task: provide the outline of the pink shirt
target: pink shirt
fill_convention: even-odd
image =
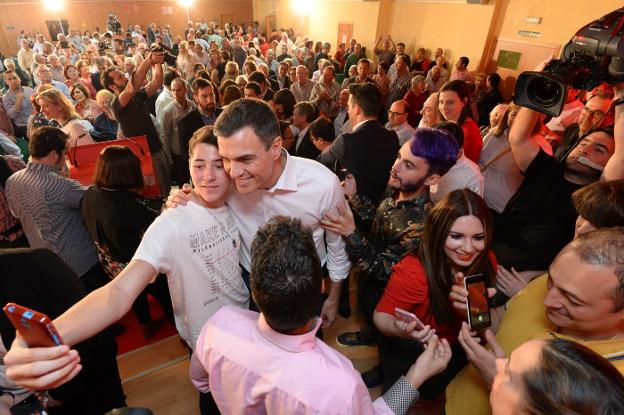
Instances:
[[[359,374],[348,359],[314,336],[322,321],[317,320],[315,329],[302,335],[284,335],[273,330],[259,313],[225,305],[205,324],[199,337],[190,367],[190,374],[193,384],[202,392],[211,392],[222,414],[358,414],[394,414],[383,399],[379,398],[373,402]]]

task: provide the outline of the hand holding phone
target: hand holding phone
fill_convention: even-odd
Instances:
[[[491,319],[485,275],[475,275],[473,276],[469,276],[464,279],[464,288],[468,293],[466,305],[467,307],[467,311],[468,323],[471,331],[482,331],[491,326]]]
[[[3,309],[8,319],[20,334],[29,347],[49,347],[58,346],[63,344],[61,338],[49,317],[44,314],[14,303],[7,303]]]
[[[397,307],[395,307],[395,316],[400,320],[408,324],[416,321],[416,330],[422,330],[424,327],[424,325],[416,315],[412,313]]]

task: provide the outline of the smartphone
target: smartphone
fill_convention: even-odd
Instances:
[[[468,291],[467,304],[467,313],[469,326],[471,331],[482,331],[491,326],[491,318],[487,290],[485,275],[475,275],[473,276],[469,276],[464,279],[464,288]]]
[[[418,330],[422,330],[424,327],[424,325],[416,315],[412,313],[397,307],[395,307],[395,316],[399,319],[409,324],[410,323],[414,321],[418,322],[417,323],[415,329]]]
[[[44,314],[14,303],[7,303],[3,309],[6,315],[12,324],[20,334],[29,347],[51,347],[63,344],[61,338],[49,317]]]

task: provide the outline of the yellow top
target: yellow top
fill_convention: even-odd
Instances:
[[[534,339],[547,338],[552,338],[554,328],[547,318],[543,300],[547,293],[547,274],[543,274],[530,283],[508,302],[508,308],[503,317],[496,338],[507,356],[516,348],[527,341]],[[454,379],[448,386],[446,390],[446,415],[485,415],[491,413],[488,388],[475,368],[469,363]],[[605,356],[616,353],[624,352],[624,337],[611,340],[587,341],[557,334],[557,338],[565,338],[579,342],[601,355]],[[624,360],[611,361],[620,372],[624,374]]]

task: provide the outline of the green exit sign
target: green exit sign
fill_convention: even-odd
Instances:
[[[500,50],[498,55],[497,62],[498,67],[504,68],[512,70],[517,70],[522,53],[504,50]]]

